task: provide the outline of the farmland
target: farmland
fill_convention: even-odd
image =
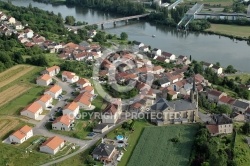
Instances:
[[[170,125],[172,126],[158,127],[146,127],[143,132],[127,165],[130,166],[142,166],[149,165],[153,166],[164,165],[188,165],[189,159],[190,154],[193,143],[194,136],[197,130],[197,125]],[[174,142],[173,139],[179,141]]]
[[[12,130],[13,131],[19,127],[21,127],[20,124],[23,124],[22,121],[19,120],[15,118],[10,117],[12,118],[4,117],[0,117],[0,137],[1,139],[7,135],[5,134],[9,134]]]
[[[17,65],[1,73],[0,74],[0,87],[3,87],[8,84],[23,76],[29,72],[33,70],[34,70],[35,66],[23,65]]]
[[[17,84],[13,86],[8,88],[5,90],[1,92],[0,93],[0,106],[2,106],[15,98],[17,97],[15,96],[17,96],[24,93],[26,91],[30,89],[30,87],[26,85],[17,85]],[[16,95],[13,95],[14,94]]]

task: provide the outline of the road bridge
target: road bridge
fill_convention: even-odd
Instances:
[[[127,21],[133,19],[137,19],[139,20],[140,18],[148,16],[151,13],[147,13],[147,14],[138,15],[125,17],[112,19],[98,22],[91,24],[88,25],[101,25],[102,28],[104,28],[104,24],[113,23],[114,25],[115,26],[117,22],[122,21],[124,21],[129,22]],[[73,26],[65,25],[65,27],[75,29],[81,29],[85,26],[87,25],[77,26]]]
[[[168,10],[174,9],[176,6],[182,2],[184,1],[182,0],[178,0],[176,1],[172,4],[168,6]]]

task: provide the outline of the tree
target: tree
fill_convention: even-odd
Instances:
[[[75,21],[75,18],[72,16],[66,16],[65,21],[66,24],[70,25],[74,25]]]
[[[121,41],[122,40],[127,40],[128,38],[128,37],[127,33],[123,32],[120,34]]]
[[[234,73],[238,71],[235,69],[234,68],[232,65],[228,65],[230,66],[227,66],[226,70],[225,68],[225,73]]]
[[[190,55],[189,60],[192,61],[192,55]]]
[[[216,66],[220,66],[220,63],[218,62],[216,62]]]
[[[249,134],[250,132],[250,123],[249,122],[245,122],[243,126],[242,125],[242,130],[244,134]]]
[[[96,162],[91,155],[88,155],[86,158],[86,164],[90,165],[91,166],[95,165],[96,163]]]

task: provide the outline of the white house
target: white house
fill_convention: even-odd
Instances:
[[[109,104],[105,109],[102,114],[102,123],[109,123],[113,124],[116,123],[120,116],[121,112],[120,107],[116,105],[112,104]]]
[[[175,61],[176,60],[176,56],[174,54],[166,52],[162,52],[162,56],[170,60],[171,61]]]
[[[16,22],[15,18],[13,17],[8,17],[7,20],[9,24],[15,24]]]
[[[93,95],[94,95],[94,88],[91,86],[85,86],[87,87],[83,87],[80,92],[82,93],[87,92],[88,92]]]
[[[47,86],[51,84],[52,83],[52,79],[50,75],[46,74],[45,74],[41,76],[36,79],[36,83],[39,85],[43,86]]]
[[[144,45],[144,43],[136,41],[132,42],[134,43],[133,48],[134,49],[137,51],[139,51],[140,47],[143,47]]]
[[[24,28],[22,24],[20,23],[22,22],[16,21],[15,25],[14,25],[16,30],[22,30]]]
[[[79,112],[79,106],[76,102],[72,102],[68,104],[64,107],[64,108],[62,112],[63,112],[63,115],[67,115],[72,118],[75,118]]]
[[[78,104],[80,108],[91,108],[91,102],[93,99],[93,95],[88,92],[83,92],[85,93],[81,93],[75,98],[74,102],[78,102],[76,103]]]
[[[45,92],[44,94],[48,94],[54,98],[55,99],[59,98],[57,97],[62,93],[62,89],[59,85],[55,85],[53,86],[46,91]]]
[[[34,34],[33,30],[29,29],[25,29],[24,34],[25,32],[25,37],[28,38],[33,38]]]
[[[206,68],[210,68],[214,65],[211,63],[203,62],[203,69],[205,70]]]
[[[80,78],[77,82],[77,86],[81,88],[89,86],[91,86],[91,83],[89,82],[90,81],[84,78]]]
[[[47,68],[43,71],[42,72],[43,74],[47,74],[51,76],[52,77],[56,75],[60,72],[60,67],[58,66],[54,66]]]
[[[78,77],[75,73],[67,71],[63,71],[62,76],[62,80],[66,82],[73,83],[77,82],[79,79],[79,75]]]
[[[152,55],[153,53],[155,56],[159,56],[163,53],[162,52],[160,49],[156,48],[155,47],[152,51]]]
[[[39,116],[42,112],[43,110],[42,105],[37,102],[33,102],[33,103],[29,105],[21,111],[21,115],[37,120]]]
[[[166,69],[162,68],[162,66],[154,66],[153,69],[153,74],[160,74],[164,72],[165,70]]]
[[[11,142],[13,142],[21,144],[28,139],[33,136],[33,132],[32,128],[26,125],[24,126],[18,130],[14,132],[14,133],[9,136],[10,143]]]
[[[6,21],[7,17],[4,13],[1,13],[0,16],[0,20],[4,21],[5,19]]]
[[[219,66],[213,65],[212,68],[213,71],[219,75],[223,73],[223,68],[222,68]]]
[[[74,121],[74,119],[69,117],[68,115],[65,115],[61,116],[55,119],[57,120],[53,121],[52,125],[52,129],[54,130],[58,130],[69,131],[71,130],[71,125]]]
[[[52,96],[51,96],[48,94],[44,94],[44,95],[40,97],[37,101],[40,105],[41,104],[44,110],[49,106],[52,104],[53,100]]]
[[[63,139],[57,136],[55,136],[50,138],[40,146],[40,151],[46,153],[53,154],[53,155],[55,154],[64,146],[65,142]]]

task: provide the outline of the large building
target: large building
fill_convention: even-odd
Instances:
[[[151,122],[155,122],[158,126],[168,124],[192,123],[196,122],[198,114],[198,93],[195,86],[195,83],[193,83],[193,87],[190,93],[190,100],[182,100],[168,101],[164,98],[159,99],[155,104],[151,106]]]

